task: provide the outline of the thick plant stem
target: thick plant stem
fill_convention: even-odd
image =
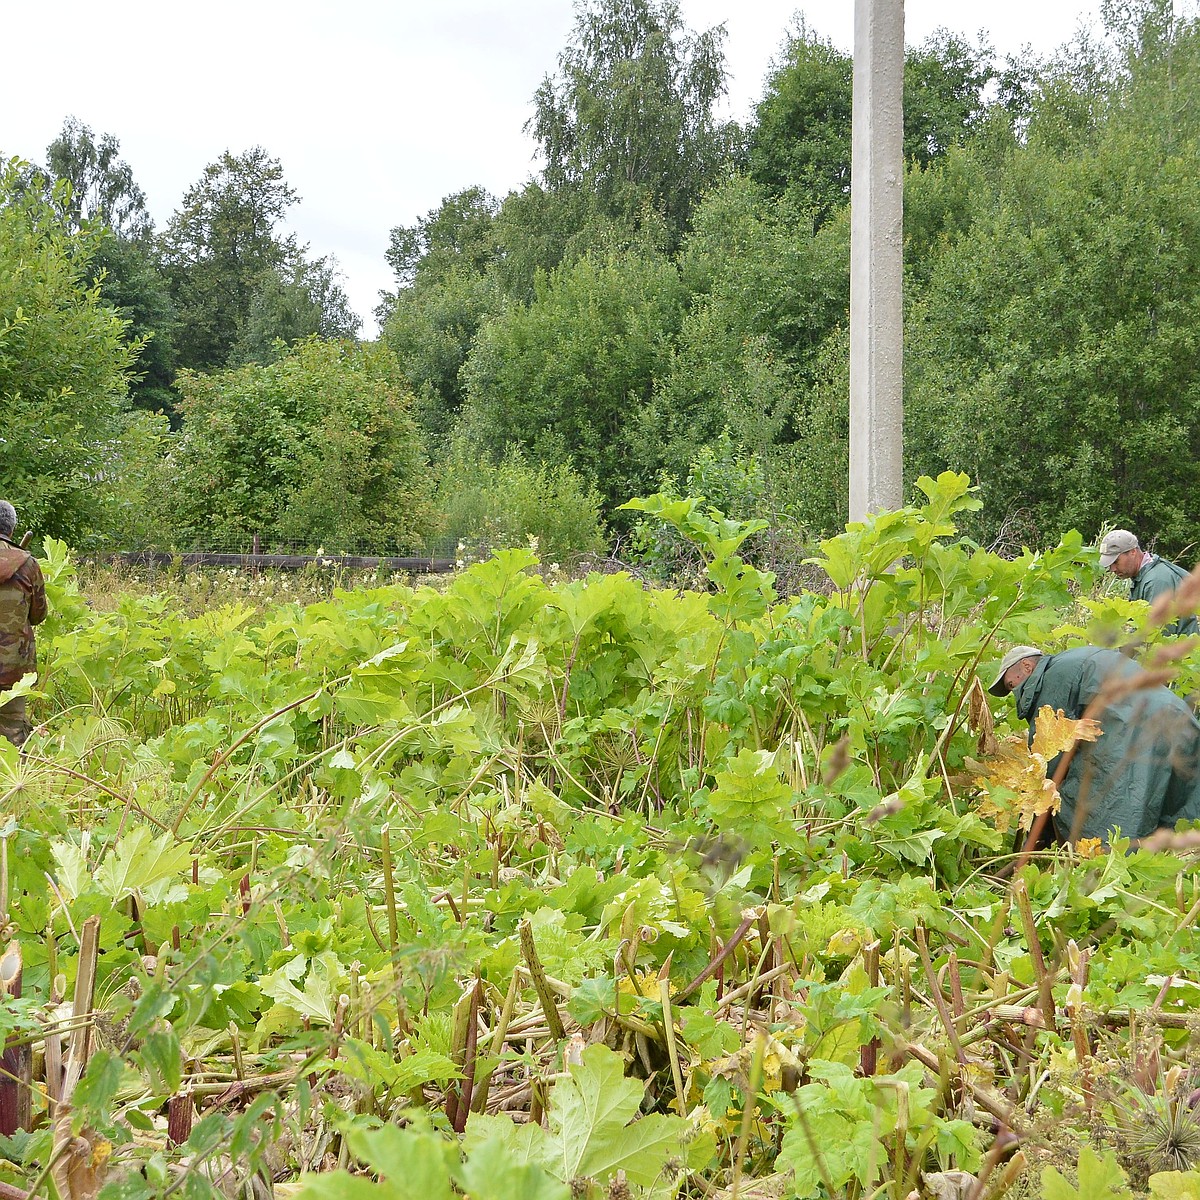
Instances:
[[[565,1030],[551,990],[547,981],[544,969],[537,953],[531,924],[526,917],[519,923],[519,936],[522,954],[533,981],[550,1032],[556,1041],[565,1038]]]
[[[675,1034],[670,992],[669,973],[671,958],[669,955],[659,975],[659,996],[663,1011],[663,1021],[667,1047],[677,1099],[676,1104],[678,1113],[683,1117],[687,1112],[687,1099],[677,1042]]]
[[[519,990],[519,974],[514,971],[499,1019],[492,1036],[490,1050],[492,1058],[499,1058],[504,1048],[505,1038],[511,1023]],[[472,1096],[471,1109],[476,1112],[483,1112],[486,1107],[494,1066],[488,1066],[480,1079]]]

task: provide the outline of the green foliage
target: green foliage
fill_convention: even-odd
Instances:
[[[180,541],[245,546],[259,532],[265,545],[279,542],[334,549],[422,545],[429,527],[430,509],[424,495],[423,464],[416,428],[409,414],[410,398],[400,389],[395,360],[384,347],[310,340],[299,343],[275,363],[242,367],[211,375],[185,375],[181,380],[184,426],[171,453],[173,468],[168,527]]]
[[[548,1166],[554,1176],[566,1183],[584,1176],[605,1183],[621,1170],[633,1184],[648,1187],[655,1182],[684,1139],[686,1126],[680,1117],[656,1115],[638,1117],[644,1089],[637,1082],[625,1078],[621,1058],[601,1045],[584,1050],[581,1064],[571,1069],[568,1079],[557,1085],[552,1097]]]
[[[324,258],[311,262],[297,255],[291,261],[266,271],[256,284],[237,343],[230,355],[229,364],[236,365],[252,362],[265,363],[273,361],[289,346],[311,337],[327,340],[352,339],[357,335],[361,322],[350,308],[349,300],[341,286],[336,260]]]
[[[676,502],[684,496],[693,497],[737,521],[760,519],[766,507],[767,484],[759,457],[740,453],[726,431],[716,442],[702,449],[690,465],[682,496],[674,481],[665,475],[658,495]],[[631,541],[640,566],[660,582],[691,581],[698,577],[704,565],[698,546],[672,524],[652,516],[636,522]]]
[[[851,58],[801,23],[788,38],[779,65],[769,78],[749,140],[749,168],[753,179],[778,193],[795,187],[820,223],[848,201],[849,185],[852,65]]]
[[[134,180],[131,167],[119,157],[119,140],[111,134],[104,134],[97,140],[91,128],[74,117],[67,117],[59,135],[47,148],[47,171],[52,178],[68,183],[69,189],[59,193],[66,217],[76,230],[86,225],[105,228],[122,240],[142,242],[151,234],[152,223],[146,208],[144,191]]]
[[[91,129],[74,117],[68,117],[58,137],[47,148],[47,176],[65,182],[69,188],[51,194],[51,203],[60,202],[65,220],[74,231],[87,227],[97,240],[89,263],[103,301],[128,322],[128,338],[141,346],[136,373],[130,381],[130,398],[135,408],[172,412],[175,398],[170,389],[174,371],[173,327],[174,312],[152,243],[153,224],[146,208],[144,191],[134,180],[131,167],[119,157],[119,140],[109,133],[97,138]]]
[[[516,1127],[505,1117],[472,1117],[467,1127],[461,1162],[446,1141],[429,1131],[363,1126],[350,1129],[349,1140],[356,1154],[385,1180],[373,1194],[400,1197],[414,1194],[450,1199],[452,1181],[485,1200],[564,1200],[572,1194],[599,1194],[594,1185],[606,1187],[618,1174],[638,1188],[651,1188],[665,1172],[669,1158],[677,1158],[688,1134],[686,1123],[678,1116],[638,1115],[644,1088],[625,1076],[621,1057],[602,1045],[590,1046],[551,1091],[549,1130],[536,1126]],[[313,1199],[351,1196],[349,1176],[308,1177],[300,1196]]]
[[[74,975],[81,924],[100,916],[96,1025],[118,1035],[100,1045],[76,1098],[75,1117],[111,1143],[111,1195],[160,1178],[200,1196],[216,1174],[243,1187],[257,1174],[305,1177],[306,1195],[357,1195],[364,1181],[307,1156],[311,1128],[344,1140],[346,1159],[380,1176],[371,1193],[563,1198],[678,1191],[690,1171],[717,1184],[738,1168],[746,1184],[791,1168],[797,1194],[883,1185],[908,1193],[923,1170],[976,1170],[983,1150],[962,1090],[943,1087],[934,1064],[955,1054],[930,991],[939,978],[990,1019],[957,1028],[979,1070],[962,1077],[973,1099],[996,1108],[1030,1073],[1013,1071],[1007,1034],[1036,1001],[1035,968],[1008,882],[991,876],[1000,839],[975,810],[968,777],[983,732],[1005,713],[981,714],[979,680],[1007,641],[1054,642],[1095,573],[1076,534],[1051,551],[1009,562],[958,537],[954,526],[980,503],[962,474],[919,479],[921,503],[859,523],[819,547],[826,587],[777,603],[770,578],[742,558],[756,527],[667,496],[639,501],[695,543],[709,573],[707,593],[653,590],[621,574],[551,583],[527,549],[506,550],[435,587],[350,590],[310,606],[210,605],[192,617],[172,595],[129,596],[105,611],[81,602],[63,546],[50,543],[45,566],[53,612],[38,638],[45,678],[28,699],[38,728],[22,755],[0,746],[11,925],[24,953],[24,997],[0,1004],[0,1031],[45,1039],[53,977]],[[1066,1113],[1054,1145],[1073,1152],[1097,1120],[1138,1130],[1101,1086],[1142,1059],[1111,1013],[1154,1011],[1170,1037],[1196,1008],[1187,865],[1180,857],[1118,848],[1100,860],[1065,851],[1025,866],[1019,877],[1050,963],[1059,942],[1089,950],[1086,1002],[1109,1033],[1095,1044],[1095,1113],[1084,1126],[1069,1023],[1024,1026],[1041,1087],[1021,1103],[1035,1123]],[[172,1096],[232,1083],[237,1055],[260,1096],[242,1112],[212,1105],[182,1148],[168,1145],[156,1119]],[[28,1184],[49,1151],[42,1100],[32,1138],[4,1144],[6,1175]],[[1145,1117],[1190,1109],[1164,1092],[1126,1105]],[[1063,969],[1051,966],[1056,1013],[1080,1011]],[[1184,1047],[1164,1039],[1156,1049],[1169,1079],[1181,1083]],[[539,993],[527,968],[532,938],[551,999]],[[547,1030],[550,1002],[566,1027],[562,1040]],[[746,1031],[749,997],[764,1029]],[[1120,1164],[1137,1165],[1131,1133]]]
[[[97,243],[92,233],[72,230],[60,214],[70,196],[65,184],[54,185],[51,201],[23,187],[20,163],[12,161],[0,173],[0,397],[5,409],[5,451],[0,461],[0,492],[16,504],[24,525],[39,533],[84,542],[98,524],[97,515],[109,486],[108,463],[114,446],[119,444],[126,420],[128,379],[139,349],[129,341],[126,321],[105,304],[88,266]]]
[[[978,1164],[977,1134],[968,1121],[944,1121],[935,1113],[935,1090],[923,1086],[921,1069],[912,1064],[894,1075],[862,1079],[842,1063],[810,1061],[807,1071],[814,1081],[798,1089],[782,1111],[790,1117],[777,1162],[793,1170],[796,1200],[816,1200],[825,1194],[823,1183],[839,1190],[856,1181],[865,1192],[874,1187],[885,1170],[901,1164],[921,1140],[932,1141],[947,1158],[954,1157],[963,1170],[973,1170]],[[888,1164],[889,1151],[896,1140],[900,1164]]]
[[[765,527],[765,521],[737,522],[724,517],[717,509],[704,509],[703,497],[676,499],[658,494],[647,498],[630,500],[624,507],[633,511],[641,511],[668,524],[697,547],[704,561],[706,574],[718,593],[709,602],[717,618],[730,622],[751,620],[762,615],[775,596],[772,588],[773,576],[749,566],[737,552],[748,538]]]
[[[481,274],[496,254],[494,220],[498,206],[494,197],[480,187],[472,187],[446,197],[439,206],[411,227],[397,226],[391,231],[386,258],[401,289],[437,283],[455,274]],[[386,298],[385,305],[396,301],[395,296]]]
[[[151,245],[145,241],[137,241],[104,232],[99,238],[91,264],[101,297],[127,324],[127,340],[140,347],[129,385],[129,398],[133,408],[173,415],[177,398],[173,388],[175,369],[174,331],[176,315]]]
[[[1129,1196],[1167,1151],[1183,1165],[1194,1143],[1188,1041],[1198,1006],[1194,864],[1176,850],[1048,850],[1006,880],[1009,846],[977,811],[973,762],[1014,718],[979,687],[1007,643],[1058,648],[1144,622],[1143,610],[1105,596],[1077,531],[1006,559],[963,536],[1024,505],[1039,539],[1128,497],[1162,537],[1190,537],[1187,350],[1191,295],[1189,158],[1196,142],[1194,29],[1156,2],[1108,12],[1112,46],[1056,65],[1025,91],[1003,80],[1005,111],[980,112],[978,52],[946,39],[925,63],[918,134],[933,163],[909,175],[909,505],[844,528],[811,554],[812,590],[783,588],[757,555],[768,516],[842,529],[846,440],[845,217],[808,210],[801,184],[730,179],[699,205],[682,257],[667,258],[683,227],[646,180],[607,191],[603,139],[500,205],[473,188],[393,238],[388,350],[308,342],[279,353],[268,328],[298,300],[290,255],[244,280],[263,303],[253,366],[187,379],[188,417],[178,438],[157,422],[111,425],[92,481],[109,528],[144,529],[170,500],[182,531],[319,540],[418,537],[433,526],[403,374],[420,394],[424,430],[450,446],[437,494],[454,527],[515,544],[431,587],[358,588],[307,604],[157,593],[81,597],[64,544],[45,543],[51,615],[39,633],[42,676],[26,694],[37,728],[23,755],[0,742],[6,920],[24,955],[24,996],[0,1003],[0,1033],[42,1043],[61,1030],[84,921],[101,918],[93,1056],[74,1098],[74,1128],[109,1168],[106,1196],[254,1194],[302,1175],[304,1195],[556,1200],[762,1189],[785,1174],[796,1196],[910,1194],[940,1170],[979,1171],[991,1113],[1021,1136],[1047,1196]],[[661,590],[619,574],[563,581],[521,544],[533,533],[547,558],[599,539],[597,485],[619,500],[666,468],[688,482],[630,504],[664,556],[686,547],[702,590]],[[670,6],[582,9],[573,67],[638,92],[667,50],[618,61],[601,17],[678,19]],[[91,235],[62,233],[65,192],[47,201],[14,176],[0,227],[60,238],[56,271],[86,261]],[[0,1141],[3,1179],[36,1192],[57,1144],[39,1080],[32,1130]],[[800,173],[828,151],[820,91],[839,69],[812,44],[796,91],[814,115]],[[544,132],[570,133],[589,80],[543,94]],[[24,343],[15,313],[0,338],[0,376],[56,342]],[[167,1143],[163,1111],[190,1093],[202,1109],[184,1146]],[[1192,1196],[1194,1172],[1149,1176],[1153,1196]],[[466,425],[481,441],[449,439],[465,398]],[[1180,686],[1199,677],[1198,653],[1185,650]],[[976,490],[957,465],[990,470]]]
[[[696,35],[684,28],[677,0],[580,0],[572,40],[559,55],[557,76],[546,78],[535,95],[535,113],[528,125],[544,156],[544,182],[551,191],[574,190],[593,196],[601,212],[629,226],[638,224],[644,210],[660,212],[676,241],[703,189],[712,182],[736,144],[736,129],[719,124],[712,110],[726,88],[721,26]]]
[[[637,411],[649,397],[655,382],[668,368],[671,340],[682,318],[683,295],[676,269],[667,260],[627,256],[605,260],[584,258],[540,281],[534,301],[528,308],[511,303],[482,327],[462,372],[467,398],[463,425],[473,440],[495,459],[514,443],[550,465],[569,461],[615,505],[650,481],[631,448]]]
[[[1042,1173],[1042,1194],[1049,1200],[1121,1200],[1132,1195],[1127,1186],[1127,1180],[1112,1151],[1106,1151],[1102,1159],[1088,1146],[1084,1146],[1080,1154],[1078,1173],[1078,1187],[1073,1187],[1056,1168],[1048,1167]]]
[[[910,456],[930,469],[951,463],[985,482],[986,528],[1016,517],[1021,536],[1033,540],[1066,523],[1091,531],[1110,519],[1157,533],[1167,549],[1194,543],[1200,531],[1185,499],[1194,487],[1196,390],[1192,370],[1200,193],[1190,167],[1200,130],[1193,89],[1180,83],[1200,73],[1200,42],[1192,25],[1183,25],[1164,43],[1133,49],[1123,69],[1093,95],[1090,76],[1061,79],[1034,105],[1027,145],[1011,152],[998,176],[980,151],[970,151],[952,167],[967,209],[955,222],[964,232],[946,240],[929,265],[929,286],[911,310],[906,358]],[[1066,92],[1089,103],[1088,134],[1065,139],[1056,132]]]
[[[1149,1178],[1150,1194],[1157,1200],[1196,1200],[1200,1195],[1200,1172],[1194,1171],[1181,1172],[1171,1171],[1154,1174]]]
[[[551,466],[543,462],[533,465],[518,446],[510,446],[497,465],[472,453],[469,445],[459,440],[453,445],[447,458],[435,467],[436,489],[434,499],[443,535],[462,547],[459,556],[475,554],[480,546],[491,550],[525,545],[533,538],[546,561],[564,563],[580,554],[600,551],[604,544],[599,493],[585,484],[567,462]]]
[[[753,178],[777,195],[788,191],[810,213],[815,224],[823,224],[849,201],[851,147],[852,57],[809,29],[802,18],[786,42],[780,63],[771,71],[750,137],[749,168]],[[967,141],[986,116],[984,93],[996,75],[989,46],[972,46],[960,36],[941,29],[920,45],[906,49],[904,75],[904,154],[907,161],[924,167],[952,147]]]
[[[280,237],[274,230],[298,196],[284,179],[281,164],[258,146],[238,156],[226,151],[189,189],[160,237],[159,246],[163,267],[179,322],[176,340],[179,366],[192,369],[219,368],[226,365],[248,321],[254,297],[267,275],[294,260],[299,252],[293,237]]]
[[[462,271],[440,277],[435,285],[402,288],[390,302],[380,337],[396,356],[400,368],[415,394],[414,416],[432,443],[445,442],[463,403],[462,367],[480,326],[501,300],[491,278]]]
[[[644,456],[680,474],[701,449],[727,428],[737,444],[759,453],[806,435],[814,357],[827,334],[843,318],[848,301],[847,230],[840,225],[813,236],[811,220],[787,201],[770,199],[750,180],[736,176],[708,194],[695,213],[694,228],[679,259],[681,276],[693,300],[682,325],[668,375],[658,381],[651,404],[637,419]]]

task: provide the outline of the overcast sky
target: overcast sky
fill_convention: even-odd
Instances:
[[[118,6],[60,0],[52,6],[25,3],[6,6],[4,62],[0,74],[0,153],[40,161],[68,115],[117,138],[160,228],[178,205],[186,188],[227,148],[237,154],[257,144],[281,160],[287,180],[302,196],[290,224],[315,255],[334,253],[341,264],[347,291],[369,334],[378,292],[393,283],[384,258],[390,228],[413,223],[451,193],[478,183],[499,197],[525,182],[536,168],[532,144],[523,132],[533,93],[567,41],[573,25],[572,0],[211,0],[203,6],[162,0],[129,0]],[[851,49],[853,0],[680,0],[685,21],[695,31],[724,23],[731,83],[727,112],[744,121],[761,97],[765,75],[798,11],[815,31]],[[1096,18],[1099,0],[1012,0],[984,4],[950,0],[906,0],[906,36],[911,44],[942,26],[972,37],[984,29],[1000,54],[1052,51]]]

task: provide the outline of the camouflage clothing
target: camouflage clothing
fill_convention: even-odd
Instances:
[[[44,582],[40,568],[32,556],[6,538],[0,537],[0,691],[12,688],[25,674],[37,670],[33,627],[44,619],[47,611]],[[20,697],[0,707],[0,734],[19,746],[28,735],[30,728],[25,711],[25,698]]]

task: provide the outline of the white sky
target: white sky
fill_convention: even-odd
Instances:
[[[286,178],[302,197],[289,222],[313,255],[335,254],[345,275],[344,286],[369,335],[378,291],[393,284],[384,256],[391,227],[412,224],[449,194],[478,183],[499,197],[528,180],[535,167],[532,142],[522,132],[534,91],[555,62],[573,27],[572,0],[211,0],[202,6],[173,0],[130,0],[118,6],[62,0],[51,6],[25,3],[6,6],[4,63],[0,71],[0,154],[41,161],[67,115],[74,115],[96,132],[116,135],[160,229],[203,169],[227,148],[237,154],[257,144],[281,160]],[[726,23],[730,114],[745,121],[760,98],[767,69],[799,11],[812,29],[850,50],[854,0],[680,0],[685,22],[695,31]],[[1002,56],[1027,46],[1045,54],[1071,38],[1080,24],[1095,21],[1099,0],[1013,0],[984,4],[960,0],[906,0],[906,40],[918,43],[940,26],[972,37],[983,29]]]

